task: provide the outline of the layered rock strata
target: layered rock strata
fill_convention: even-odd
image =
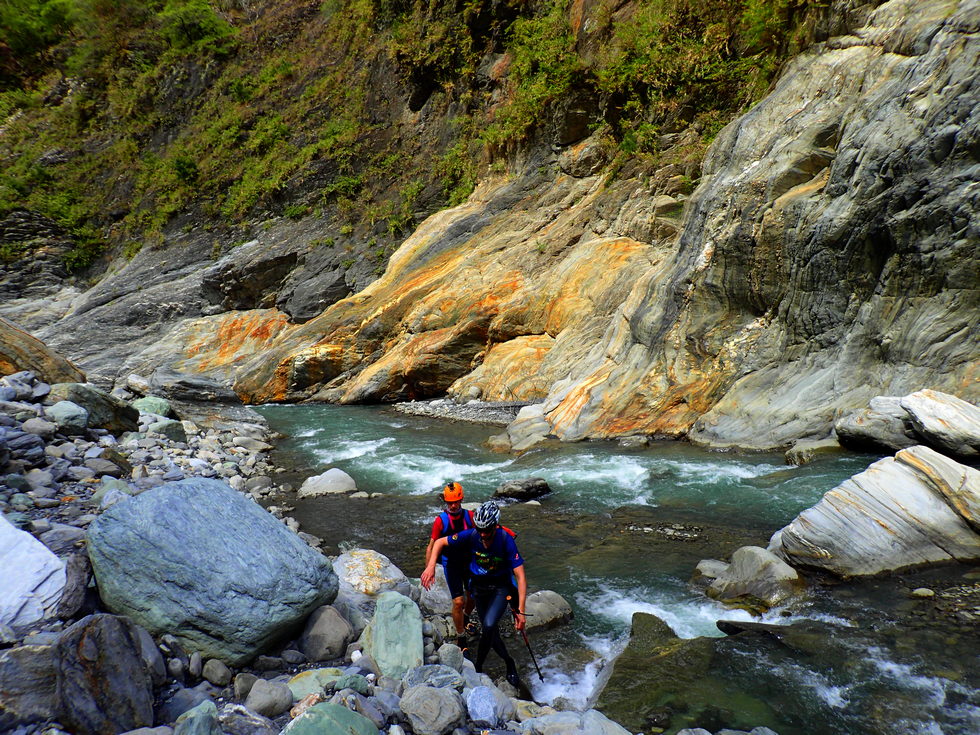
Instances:
[[[618,185],[596,177],[558,177],[548,188],[522,192],[516,182],[485,183],[465,206],[433,216],[395,253],[383,278],[299,328],[240,372],[236,388],[251,401],[310,398],[344,402],[403,399],[478,388],[487,399],[544,400],[542,414],[551,434],[566,440],[634,434],[682,436],[707,445],[773,448],[829,433],[837,415],[883,393],[900,394],[925,386],[976,399],[977,343],[970,336],[980,305],[975,274],[975,248],[980,229],[976,214],[975,141],[980,133],[979,83],[973,71],[980,62],[980,11],[973,2],[921,4],[893,0],[874,11],[865,27],[821,45],[793,62],[771,95],[719,134],[704,163],[704,177],[689,201],[661,207],[654,191],[620,195],[618,210],[603,220],[596,209]]]
[[[822,569],[843,576],[869,575],[932,563],[956,561],[967,562],[980,559],[980,471],[961,464],[926,447],[916,446],[879,461],[827,493],[820,502],[805,511],[773,536],[768,549],[797,567]]]

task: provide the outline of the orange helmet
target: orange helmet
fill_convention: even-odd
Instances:
[[[464,494],[462,485],[457,482],[450,482],[445,485],[442,493],[442,497],[445,502],[458,502],[463,500],[463,496]]]

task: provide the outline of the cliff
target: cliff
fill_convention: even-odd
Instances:
[[[980,3],[891,1],[874,9],[838,2],[821,22],[833,34],[791,59],[768,94],[713,136],[723,110],[698,110],[698,101],[647,108],[659,116],[654,155],[635,148],[651,126],[618,129],[628,108],[607,80],[596,20],[601,5],[573,4],[568,11],[571,46],[595,76],[596,104],[573,83],[548,105],[553,117],[521,143],[497,141],[509,153],[473,170],[479,183],[461,204],[442,209],[433,198],[400,246],[373,263],[369,257],[382,231],[395,243],[397,230],[363,231],[314,214],[257,220],[234,231],[251,239],[238,247],[216,247],[214,232],[190,227],[164,229],[164,245],[141,249],[130,261],[116,257],[96,285],[66,304],[51,294],[45,315],[23,305],[41,336],[101,381],[162,366],[219,375],[248,401],[391,401],[449,394],[537,402],[509,431],[512,443],[523,447],[550,433],[564,440],[637,435],[684,437],[711,446],[769,449],[828,434],[836,417],[881,394],[904,394],[928,386],[977,402],[978,220]],[[377,116],[402,121],[398,136],[448,136],[451,102],[412,76]],[[488,87],[487,108],[499,110],[519,70],[504,71],[521,58],[519,49],[500,56],[488,40],[479,76]],[[300,200],[323,184],[313,180],[294,185]],[[604,121],[592,134],[582,120]]]

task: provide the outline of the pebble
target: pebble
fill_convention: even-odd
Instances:
[[[924,588],[915,588],[910,594],[911,597],[919,599],[926,599],[935,597],[935,592],[931,589],[922,587]]]

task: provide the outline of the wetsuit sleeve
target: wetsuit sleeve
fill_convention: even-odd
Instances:
[[[505,534],[504,537],[505,541],[506,557],[510,570],[523,565],[524,561],[517,548],[516,544],[511,536]]]
[[[442,521],[440,516],[437,516],[434,520],[430,537],[432,540],[436,540],[442,536]]]
[[[449,548],[455,549],[459,548],[463,548],[473,534],[473,529],[469,529],[447,536]]]

